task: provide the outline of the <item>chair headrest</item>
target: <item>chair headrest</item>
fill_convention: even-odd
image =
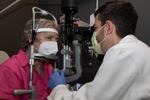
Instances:
[[[0,49],[0,64],[4,62],[5,60],[9,59],[9,55],[4,51],[1,51]]]

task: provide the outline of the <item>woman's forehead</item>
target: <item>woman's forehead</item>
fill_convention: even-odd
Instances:
[[[41,32],[36,35],[39,37],[49,37],[54,36],[58,36],[58,33],[52,32]]]
[[[48,40],[46,39],[51,40],[56,40],[57,42],[58,38],[58,34],[53,32],[46,32],[48,33],[44,32],[42,32],[38,34],[36,38],[38,40]]]

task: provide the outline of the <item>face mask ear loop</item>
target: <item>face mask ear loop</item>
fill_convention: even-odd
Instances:
[[[102,41],[98,42],[100,44],[104,42],[110,35],[107,35]],[[96,30],[96,34],[98,32],[103,28],[104,28],[105,25],[103,25],[100,29],[99,28],[97,32]]]
[[[105,42],[104,41],[111,35],[109,34],[106,32],[104,32],[107,33],[107,37],[106,34],[105,34],[105,38],[99,43]],[[106,24],[105,23],[105,25],[106,25]]]
[[[104,25],[98,29],[95,33],[96,37],[98,35],[96,34],[100,31],[101,31],[102,28],[104,28]],[[101,43],[99,42],[97,41],[97,43]],[[102,39],[102,41],[103,41],[103,40]]]
[[[103,29],[105,25],[103,25],[103,26],[99,28],[96,32],[97,34],[100,30],[101,32],[102,27]]]
[[[99,42],[100,44],[104,42],[109,36],[108,34],[103,40]]]

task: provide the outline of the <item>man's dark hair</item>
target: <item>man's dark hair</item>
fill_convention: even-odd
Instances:
[[[109,1],[107,2],[98,9],[94,14],[96,17],[98,14],[99,18],[99,19],[101,22],[103,26],[105,24],[107,20],[111,20],[115,25],[116,27],[117,35],[121,38],[127,35],[131,34],[135,34],[135,31],[137,23],[138,17],[137,13],[131,3],[126,1],[116,0],[112,0],[114,1]]]

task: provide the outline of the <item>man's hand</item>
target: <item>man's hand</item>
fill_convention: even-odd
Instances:
[[[64,75],[64,71],[60,70],[54,70],[54,72],[52,74],[48,83],[48,87],[52,89],[56,87],[58,85],[62,84],[66,84],[65,78]]]

